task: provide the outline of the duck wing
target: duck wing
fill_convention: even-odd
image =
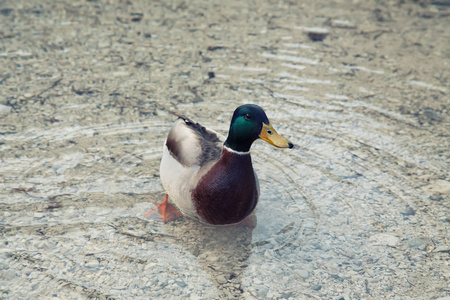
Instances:
[[[194,122],[188,118],[183,116],[178,116],[179,118],[172,127],[166,141],[166,145],[170,153],[178,162],[187,167],[197,165],[201,167],[211,161],[217,161],[220,157],[225,138],[218,133],[199,124]]]

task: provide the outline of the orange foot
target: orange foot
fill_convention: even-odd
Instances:
[[[148,218],[152,215],[158,214],[159,217],[165,222],[173,221],[174,220],[180,217],[181,217],[181,215],[175,208],[175,207],[168,202],[168,194],[165,195],[165,200],[144,214],[144,217]]]

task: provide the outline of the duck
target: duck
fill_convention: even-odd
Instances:
[[[251,146],[256,140],[260,139],[278,148],[293,148],[294,144],[277,133],[262,108],[254,104],[246,104],[236,108],[232,116],[227,138],[213,130],[205,127],[184,116],[177,114],[178,118],[173,124],[163,145],[163,152],[160,167],[160,178],[166,194],[164,201],[159,204],[144,215],[147,218],[156,214],[165,222],[172,221],[184,215],[210,225],[229,225],[238,224],[249,219],[254,212],[257,205],[260,193],[258,178],[253,168],[250,150]]]

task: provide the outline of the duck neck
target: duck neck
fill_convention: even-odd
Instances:
[[[250,151],[250,148],[254,140],[242,139],[235,138],[234,136],[230,134],[224,143],[224,147],[225,146],[235,152],[242,153],[246,153]]]
[[[235,149],[231,147],[225,142],[224,145],[224,151],[226,151],[233,154],[242,155],[250,155],[250,151],[249,147],[246,151],[241,151],[241,149]]]

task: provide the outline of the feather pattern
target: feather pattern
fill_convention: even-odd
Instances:
[[[199,165],[201,167],[211,161],[217,161],[220,157],[220,156],[225,138],[221,135],[214,131],[206,128],[199,123],[195,123],[188,118],[183,116],[178,116],[179,118],[169,133],[166,143],[166,145],[172,156],[182,164],[186,166],[191,166],[195,164]]]

